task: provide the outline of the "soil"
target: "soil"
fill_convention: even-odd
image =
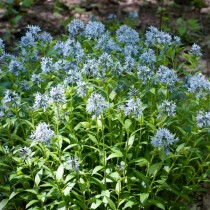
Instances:
[[[66,33],[66,26],[70,21],[74,17],[83,19],[85,21],[93,17],[98,20],[105,21],[110,13],[117,15],[118,19],[122,21],[127,17],[128,13],[134,11],[138,12],[139,16],[136,28],[140,31],[144,31],[151,25],[155,26],[164,30],[167,29],[171,33],[176,34],[176,20],[181,17],[185,20],[189,20],[191,18],[196,18],[202,28],[194,33],[187,33],[185,43],[189,45],[195,42],[201,46],[203,51],[203,55],[198,68],[204,70],[205,75],[210,76],[210,0],[206,0],[206,4],[204,8],[197,8],[191,5],[174,5],[172,0],[164,0],[162,5],[160,0],[82,0],[36,0],[32,7],[28,8],[24,8],[19,5],[15,5],[21,16],[20,20],[15,23],[11,20],[16,16],[6,16],[6,8],[0,8],[0,38],[6,41],[6,47],[9,52],[15,49],[17,42],[25,32],[27,25],[38,25],[45,31],[50,32],[55,37]],[[189,207],[190,210],[210,210],[210,185],[206,184],[207,193],[197,196],[197,202]],[[193,37],[193,39],[189,41],[189,37]],[[11,25],[13,22],[13,28]]]

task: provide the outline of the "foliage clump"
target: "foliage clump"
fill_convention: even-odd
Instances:
[[[193,202],[193,193],[202,189],[202,183],[208,180],[209,173],[210,125],[209,103],[210,99],[210,81],[200,72],[194,72],[194,68],[197,64],[201,54],[199,46],[194,44],[189,52],[182,54],[182,46],[179,37],[163,32],[152,26],[147,31],[144,37],[127,25],[122,25],[116,31],[108,31],[102,23],[95,21],[90,21],[86,24],[79,20],[73,20],[68,26],[68,35],[63,36],[60,40],[55,40],[48,32],[42,32],[38,26],[28,26],[26,34],[21,39],[19,45],[19,51],[16,56],[6,53],[3,41],[0,39],[0,81],[1,85],[0,94],[0,163],[0,183],[1,209],[103,209],[187,209],[187,204]],[[180,56],[184,57],[187,62],[180,62]]]

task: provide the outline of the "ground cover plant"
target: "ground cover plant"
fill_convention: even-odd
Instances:
[[[0,199],[0,209],[7,209],[146,209],[188,209],[188,205],[194,202],[194,193],[203,190],[202,183],[209,181],[210,119],[210,82],[202,73],[194,71],[201,54],[200,47],[195,43],[188,52],[182,52],[182,45],[179,37],[163,32],[152,26],[143,34],[139,33],[127,25],[120,25],[116,31],[108,31],[101,22],[90,21],[86,24],[80,20],[74,19],[68,26],[68,34],[61,36],[59,40],[55,40],[48,32],[42,32],[38,26],[28,26],[26,33],[21,39],[15,55],[5,53],[4,41],[0,40],[0,80],[1,84],[0,95],[1,104],[0,109]]]

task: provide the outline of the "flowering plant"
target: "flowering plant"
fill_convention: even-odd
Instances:
[[[201,53],[198,45],[194,44],[189,52],[181,55],[189,60],[183,64],[179,60],[182,49],[180,38],[151,27],[147,30],[145,36],[141,36],[138,32],[126,25],[120,26],[117,30],[115,36],[113,31],[109,32],[101,22],[90,21],[86,24],[80,20],[74,19],[68,26],[68,34],[60,40],[55,40],[48,32],[42,32],[38,26],[28,26],[26,34],[21,39],[18,52],[16,56],[6,53],[3,41],[0,39],[0,81],[1,85],[0,94],[0,166],[0,209],[96,209],[187,209],[188,205],[195,200],[193,192],[203,190],[202,183],[208,181],[209,172],[210,128],[209,102],[210,98],[210,81],[200,72],[194,72],[192,67],[196,66]]]

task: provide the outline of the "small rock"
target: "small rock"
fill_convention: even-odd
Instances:
[[[199,11],[203,14],[210,14],[210,7],[206,7],[208,8],[203,8]]]
[[[210,192],[208,192],[203,198],[203,210],[210,210]]]

